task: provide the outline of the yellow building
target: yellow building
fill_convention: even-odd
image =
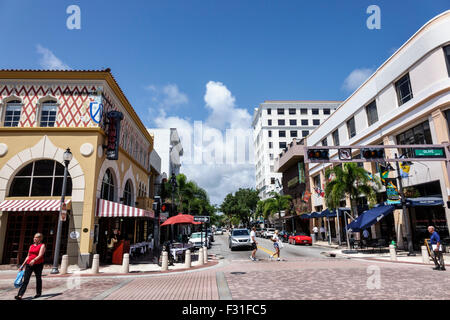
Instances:
[[[62,242],[60,254],[69,254],[69,264],[77,264],[81,267],[90,267],[93,253],[101,253],[102,260],[106,259],[106,244],[114,229],[121,230],[120,237],[130,243],[146,241],[152,229],[154,214],[152,208],[153,183],[156,172],[150,167],[150,154],[153,148],[153,140],[108,69],[97,71],[56,71],[0,70],[0,258],[2,264],[21,263],[26,255],[34,234],[38,232],[43,233],[47,248],[45,263],[52,263],[53,258],[61,196],[64,167],[63,154],[68,147],[74,156],[68,167],[69,177],[66,200],[69,216],[63,224]],[[110,111],[117,111],[123,117],[121,121],[114,122]],[[114,134],[118,134],[119,141],[115,140]]]

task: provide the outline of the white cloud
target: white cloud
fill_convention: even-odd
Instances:
[[[206,86],[206,92],[204,98],[207,109],[212,111],[206,122],[211,126],[221,129],[228,127],[233,128],[250,128],[251,124],[251,116],[246,109],[235,108],[235,99],[225,85],[220,82],[209,81]]]
[[[152,92],[152,101],[156,104],[158,108],[162,109],[166,109],[185,104],[189,102],[188,96],[185,93],[181,92],[176,84],[168,84],[162,87],[153,85],[146,86],[146,89]]]
[[[208,192],[212,204],[221,204],[226,194],[237,191],[241,187],[255,188],[255,179],[252,146],[244,151],[246,161],[234,163],[216,161],[228,152],[234,155],[234,151],[230,149],[229,143],[226,139],[225,129],[239,129],[238,137],[242,136],[249,130],[251,134],[251,117],[247,110],[236,108],[235,99],[225,85],[219,82],[209,81],[206,86],[206,92],[204,98],[206,104],[205,108],[210,114],[205,123],[199,122],[194,122],[190,119],[185,119],[174,116],[168,116],[163,108],[159,108],[159,114],[152,119],[157,128],[177,128],[183,146],[184,154],[181,158],[182,162],[181,171],[187,175],[188,179],[195,181]],[[175,86],[166,88],[166,97],[172,96],[172,102],[185,101],[178,94],[178,88]],[[159,91],[156,87],[150,86],[146,88],[152,91]],[[250,133],[250,143],[252,143],[252,137]],[[201,135],[196,131],[201,129]]]
[[[58,58],[54,55],[52,51],[38,44],[37,47],[37,51],[41,56],[39,62],[41,68],[48,70],[69,70],[71,69],[68,65],[64,63]]]
[[[346,78],[342,87],[344,90],[349,91],[353,91],[357,89],[361,84],[371,76],[374,71],[373,69],[369,68],[359,68],[361,69],[356,69],[352,71],[348,77]]]

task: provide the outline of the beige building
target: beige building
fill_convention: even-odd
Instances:
[[[152,201],[149,196],[154,194],[152,182],[157,172],[150,166],[150,154],[153,149],[153,140],[108,69],[99,71],[62,71],[0,70],[0,259],[3,264],[22,263],[36,231],[43,233],[47,249],[44,262],[52,264],[55,244],[64,170],[63,154],[68,147],[74,156],[68,167],[68,180],[66,202],[69,215],[63,226],[61,254],[68,254],[70,264],[77,264],[81,267],[89,267],[94,253],[101,253],[101,260],[107,260],[107,242],[115,228],[121,231],[119,240],[124,240],[122,248],[125,252],[130,244],[146,241],[153,228]],[[113,122],[110,111],[119,111],[123,118],[120,122]]]
[[[447,11],[430,20],[408,40],[388,59],[327,119],[307,137],[307,146],[331,146],[374,145],[439,144],[450,141],[450,11]],[[442,199],[432,206],[412,206],[408,208],[414,243],[417,249],[427,235],[426,226],[435,225],[443,238],[449,237],[448,224],[450,213],[447,202],[450,198],[450,187],[444,162],[419,162],[413,163],[408,177],[403,179],[403,186],[409,188],[410,197],[428,197]],[[371,227],[372,238],[394,239],[401,247],[406,236],[405,227],[400,210],[396,210]],[[309,164],[312,208],[314,212],[326,209],[323,192],[326,183],[323,171],[331,164]],[[379,174],[376,163],[364,162],[364,168],[371,173]],[[387,156],[407,154],[408,150],[386,149]],[[362,197],[359,202],[361,214],[368,201]],[[379,203],[387,199],[383,188],[378,196]],[[336,224],[332,221],[332,235],[336,236]],[[336,150],[331,150],[330,158],[337,157]],[[353,157],[359,157],[359,151],[355,150]],[[396,173],[392,171],[389,177],[395,177]],[[319,226],[322,222],[317,220],[313,222]],[[341,205],[349,206],[348,200]]]

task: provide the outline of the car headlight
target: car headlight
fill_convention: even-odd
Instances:
[[[234,242],[238,242],[238,240],[234,238],[231,238],[231,241]]]

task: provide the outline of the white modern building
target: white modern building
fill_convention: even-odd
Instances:
[[[334,110],[340,105],[341,101],[266,101],[255,108],[253,118],[254,146],[255,158],[256,188],[261,190],[260,197],[267,200],[271,191],[278,192],[281,188],[281,173],[276,173],[274,167],[274,161],[282,150],[295,138],[304,138],[327,119]]]
[[[176,128],[167,128],[159,129],[147,129],[150,135],[154,136],[154,149],[157,154],[151,155],[150,159],[156,162],[160,161],[160,175],[158,183],[160,183],[163,178],[169,179],[173,172],[176,175],[180,173],[181,161],[180,157],[183,155],[183,148]]]
[[[307,137],[306,142],[307,146],[321,146],[372,145],[439,144],[450,140],[450,11],[446,11],[428,22],[409,39],[388,59],[351,95],[344,101],[336,111]],[[408,178],[403,179],[403,186],[410,187],[411,193],[425,197],[442,197],[442,204],[435,206],[416,206],[408,209],[411,221],[413,238],[417,248],[427,235],[426,230],[427,225],[435,225],[443,238],[448,237],[448,224],[450,212],[446,205],[450,195],[450,187],[444,162],[417,162],[412,165]],[[401,210],[395,210],[392,214],[372,226],[372,238],[393,238],[401,246],[405,236],[405,227],[402,221]],[[326,208],[323,197],[316,190],[323,190],[325,185],[324,169],[331,164],[310,164],[309,169],[313,211],[320,211]],[[376,174],[378,170],[376,163],[365,162],[364,166],[366,170]],[[411,152],[407,150],[386,149],[386,156],[393,157],[394,153],[400,154]],[[384,201],[386,196],[382,190],[379,195],[379,202]],[[358,203],[361,207],[368,202],[362,197]],[[336,157],[336,150],[330,150],[330,158]],[[358,157],[359,151],[354,150],[353,156]],[[396,177],[396,172],[391,172],[390,177]]]

